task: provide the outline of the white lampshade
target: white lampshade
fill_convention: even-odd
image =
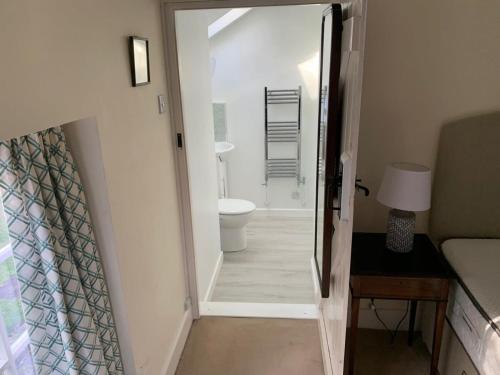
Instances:
[[[425,211],[429,209],[431,205],[431,173],[430,169],[424,166],[410,163],[394,163],[387,166],[385,172],[380,188],[377,195],[377,200],[381,203],[389,207],[401,210],[410,211]]]

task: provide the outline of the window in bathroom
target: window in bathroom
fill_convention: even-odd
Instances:
[[[226,114],[226,103],[213,103],[214,130],[215,142],[223,142],[227,141],[227,137]]]

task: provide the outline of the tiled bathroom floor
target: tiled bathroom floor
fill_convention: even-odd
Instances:
[[[282,303],[303,304],[314,303],[313,284],[311,266],[311,258],[313,254],[314,232],[314,223],[312,218],[302,213],[278,214],[273,212],[269,214],[263,211],[256,211],[247,227],[248,233],[248,248],[244,251],[224,254],[224,261],[210,301],[225,302]]]

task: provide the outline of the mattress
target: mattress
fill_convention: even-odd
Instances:
[[[447,316],[450,323],[481,375],[500,375],[500,239],[452,239],[444,242],[441,246],[443,253],[458,276],[458,281],[454,283],[451,288]]]

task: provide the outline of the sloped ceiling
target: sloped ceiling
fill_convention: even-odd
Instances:
[[[209,24],[208,30],[208,34],[209,38],[213,37],[215,35],[219,32],[223,30],[228,26],[239,19],[251,10],[253,8],[236,8],[228,11],[224,10],[219,17]],[[216,16],[215,12],[212,16]]]

